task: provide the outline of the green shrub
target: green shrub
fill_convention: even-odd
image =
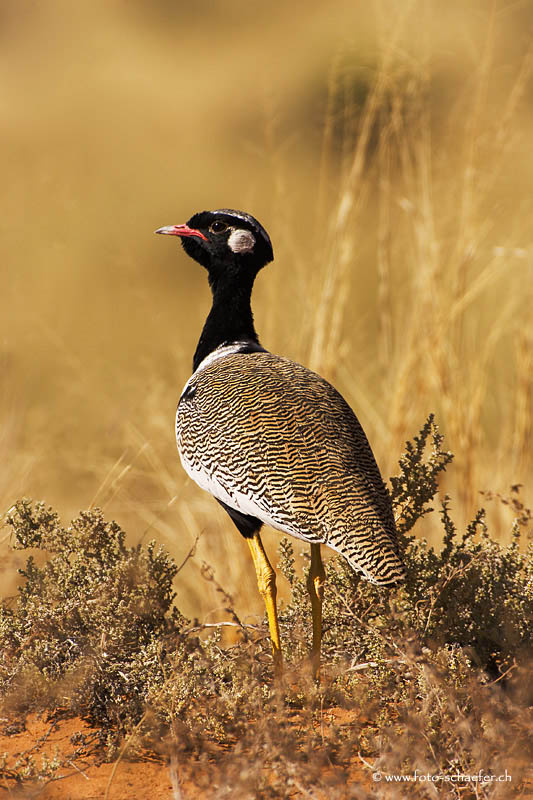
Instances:
[[[11,695],[21,707],[62,706],[91,718],[120,728],[128,718],[137,719],[144,709],[147,687],[164,679],[164,639],[179,632],[182,620],[173,603],[172,582],[177,570],[169,556],[152,542],[146,547],[126,547],[124,533],[115,522],[106,523],[100,510],[83,512],[68,528],[63,528],[56,513],[42,504],[22,500],[8,513],[7,521],[12,526],[15,550],[31,548],[43,551],[49,556],[41,567],[31,555],[21,573],[24,578],[14,608],[5,602],[0,608],[0,645],[3,655],[0,671],[0,692]]]
[[[390,481],[407,576],[405,585],[393,591],[362,582],[341,558],[328,561],[324,608],[323,681],[315,687],[306,661],[311,638],[310,609],[303,571],[298,568],[291,540],[280,541],[280,568],[290,584],[291,598],[279,611],[288,677],[285,685],[274,684],[267,627],[242,626],[223,587],[218,587],[241,637],[232,647],[222,647],[220,628],[207,630],[185,619],[175,607],[172,584],[178,570],[168,555],[153,545],[126,548],[124,532],[97,510],[85,512],[64,529],[55,513],[43,505],[21,500],[7,515],[16,548],[42,550],[46,559],[28,558],[17,598],[0,608],[0,689],[6,709],[66,709],[100,724],[107,733],[111,754],[121,737],[138,735],[154,745],[163,734],[169,746],[217,762],[217,795],[289,797],[296,787],[318,787],[330,797],[367,797],[347,789],[342,774],[356,752],[384,772],[472,772],[481,767],[503,771],[523,757],[532,732],[530,663],[533,622],[533,550],[521,548],[521,539],[532,518],[520,500],[518,486],[503,501],[515,512],[509,545],[490,539],[484,510],[478,511],[463,533],[456,530],[447,496],[438,504],[444,541],[439,551],[411,534],[415,522],[431,512],[440,474],[453,456],[442,449],[442,439],[431,416],[400,460],[400,474]],[[355,715],[349,724],[324,723],[324,709],[336,705]],[[442,796],[471,796],[448,784],[439,787]],[[373,796],[390,796],[381,785]],[[205,567],[204,577],[213,582],[213,573]],[[335,766],[336,784],[328,773]]]
[[[522,530],[531,524],[531,514],[519,501],[519,487],[513,487],[509,503],[516,511],[508,546],[490,539],[485,520],[485,511],[481,508],[461,535],[450,515],[450,500],[446,496],[439,505],[443,532],[443,546],[439,552],[425,541],[408,534],[416,521],[433,510],[429,505],[436,493],[438,475],[452,461],[451,453],[441,451],[442,438],[431,416],[412,445],[409,441],[400,462],[400,475],[391,479],[393,502],[407,574],[406,586],[395,593],[361,580],[341,558],[329,561],[324,606],[325,630],[323,653],[329,662],[380,660],[394,654],[396,636],[410,634],[433,649],[440,647],[462,647],[472,662],[496,677],[510,667],[514,660],[530,648],[533,628],[533,545],[521,553]],[[292,543],[286,539],[280,544],[280,567],[291,585],[292,599],[282,615],[285,638],[289,640],[298,634],[302,645],[297,655],[308,649],[309,617],[304,576],[297,578]]]

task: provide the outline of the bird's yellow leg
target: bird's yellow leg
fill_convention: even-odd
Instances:
[[[277,675],[281,675],[283,666],[280,639],[279,626],[276,603],[276,574],[269,561],[261,540],[259,533],[255,533],[253,537],[247,540],[255,566],[259,591],[263,597],[265,603],[267,614],[272,645],[275,671]]]
[[[311,654],[311,660],[314,678],[319,682],[320,676],[320,655],[322,632],[322,607],[325,578],[325,572],[321,557],[320,548],[320,544],[311,544],[311,564],[307,579],[307,588],[310,595],[312,611],[313,633],[313,642]]]

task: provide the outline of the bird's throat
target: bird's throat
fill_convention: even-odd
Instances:
[[[241,276],[239,282],[224,280],[210,280],[213,296],[212,306],[203,328],[196,350],[193,361],[193,371],[197,368],[204,358],[221,345],[239,341],[249,341],[259,344],[258,338],[254,326],[251,304],[251,296],[253,284],[253,280],[243,282]]]

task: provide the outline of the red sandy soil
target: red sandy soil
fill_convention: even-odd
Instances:
[[[143,800],[147,798],[173,798],[173,789],[168,765],[162,760],[153,757],[134,762],[122,758],[113,763],[103,763],[98,746],[98,732],[79,718],[69,719],[53,722],[31,715],[26,718],[25,729],[16,732],[18,725],[5,726],[0,737],[0,754],[7,753],[8,757],[0,784],[0,799],[12,797],[45,800],[96,800],[102,798],[113,800]],[[17,781],[15,773],[21,771],[21,767],[15,768],[16,761],[27,756],[32,757],[37,769],[41,770],[43,754],[49,759],[59,759],[61,766],[52,780]]]
[[[51,720],[32,714],[23,722],[0,722],[0,800],[149,800],[202,800],[206,795],[200,786],[206,786],[205,776],[206,768],[210,770],[208,797],[212,797],[216,786],[216,769],[215,764],[199,763],[192,757],[180,756],[179,769],[173,769],[167,758],[148,753],[134,761],[121,756],[112,763],[104,763],[102,755],[103,749],[99,731],[78,718]],[[370,765],[364,766],[355,755],[349,767],[349,785],[356,785],[372,797],[372,782]],[[61,764],[50,779],[21,778],[25,763],[31,757],[37,771],[42,771],[43,756],[49,760],[55,759]],[[351,712],[336,708],[330,708],[325,725],[335,720],[336,724],[352,725]],[[526,799],[533,796],[533,776],[520,787],[519,793],[507,795]],[[317,800],[329,800],[320,792],[311,795]],[[304,790],[302,794],[295,790],[295,797],[311,796]],[[397,786],[390,797],[398,797]],[[3,753],[6,757],[2,764]]]
[[[23,722],[8,723],[5,719],[0,726],[0,757],[7,755],[3,768],[0,761],[0,800],[15,798],[19,800],[189,800],[200,800],[205,795],[193,779],[196,769],[206,770],[206,764],[194,763],[193,759],[180,765],[178,782],[175,770],[173,787],[172,768],[167,759],[150,753],[134,761],[123,757],[110,764],[103,761],[99,731],[79,718],[52,720],[32,714]],[[55,759],[61,765],[50,779],[20,778],[27,759],[32,758],[37,771],[42,771],[43,756],[49,760]],[[369,772],[355,757],[350,770],[350,779],[369,788],[371,784]],[[340,709],[330,709],[330,714],[340,723],[339,714],[343,717],[343,722],[349,724],[350,720],[344,719],[347,712]]]

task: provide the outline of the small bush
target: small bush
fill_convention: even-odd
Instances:
[[[0,609],[0,646],[4,656],[0,665],[0,690],[23,708],[60,706],[121,730],[128,719],[136,720],[144,710],[147,687],[164,678],[164,648],[166,638],[179,632],[182,620],[173,603],[172,582],[177,570],[169,556],[152,542],[146,547],[126,547],[124,533],[115,522],[106,523],[100,510],[83,512],[68,528],[63,528],[56,513],[42,504],[22,500],[8,513],[7,520],[13,530],[15,549],[38,549],[49,555],[42,567],[30,556],[21,572],[24,578],[14,607],[4,603]]]
[[[416,521],[434,510],[428,505],[436,495],[438,474],[452,461],[451,453],[441,451],[442,437],[430,416],[413,445],[409,441],[400,462],[400,475],[391,479],[393,501],[407,574],[406,586],[394,593],[361,580],[341,558],[329,561],[324,607],[326,627],[323,645],[324,656],[332,663],[342,660],[383,660],[385,653],[394,654],[396,636],[410,634],[435,649],[441,647],[462,647],[475,665],[498,677],[531,647],[531,632],[533,628],[533,545],[521,553],[520,542],[531,521],[531,514],[519,500],[519,487],[512,487],[511,500],[506,500],[516,511],[509,545],[501,545],[490,538],[485,520],[485,511],[481,508],[461,535],[450,515],[450,499],[444,496],[439,509],[443,531],[443,546],[439,552],[425,541],[408,534]],[[302,640],[309,636],[307,597],[304,577],[297,578],[292,543],[285,538],[280,545],[280,566],[291,586],[293,598],[283,614],[284,636],[289,639],[299,632]],[[305,640],[301,652],[309,648]]]
[[[267,628],[241,625],[222,586],[218,588],[241,635],[233,647],[222,647],[220,628],[208,631],[184,618],[174,604],[172,583],[177,571],[170,557],[152,544],[126,548],[124,532],[97,510],[85,512],[64,529],[55,513],[43,505],[21,500],[8,514],[16,548],[33,548],[47,553],[41,567],[29,556],[17,598],[0,609],[0,690],[9,709],[66,709],[100,724],[107,733],[110,756],[121,737],[154,745],[163,738],[171,753],[186,751],[216,764],[217,781],[201,786],[208,796],[290,797],[313,790],[332,798],[408,796],[405,784],[395,796],[388,784],[375,786],[372,795],[345,783],[355,754],[370,768],[389,773],[471,774],[477,770],[514,771],[513,788],[517,786],[533,728],[530,670],[533,621],[533,550],[521,548],[521,540],[532,519],[515,486],[504,502],[515,511],[510,545],[498,544],[490,538],[484,510],[478,511],[464,532],[456,530],[447,496],[438,505],[444,541],[440,552],[410,533],[416,521],[432,512],[439,476],[453,456],[442,449],[442,439],[431,416],[401,458],[399,475],[392,479],[393,500],[407,573],[406,584],[393,592],[364,582],[339,558],[328,561],[324,608],[323,677],[320,688],[312,682],[306,660],[311,639],[310,611],[304,575],[297,566],[291,540],[280,541],[280,568],[290,584],[291,597],[279,613],[288,674],[285,685],[272,683],[272,663]],[[468,786],[440,784],[440,797],[469,797]],[[477,796],[497,796],[497,784],[483,784]],[[409,785],[409,796],[425,798],[422,785]],[[336,723],[335,708],[350,716],[348,722]],[[214,581],[213,573],[205,567],[204,578]]]

